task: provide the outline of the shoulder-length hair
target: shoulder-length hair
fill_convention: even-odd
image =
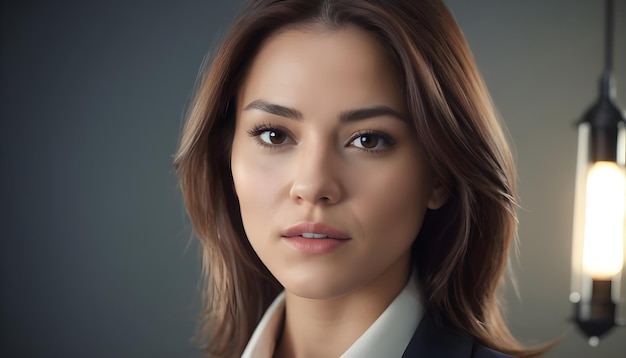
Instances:
[[[415,132],[431,166],[451,195],[443,208],[427,212],[422,228],[412,247],[413,259],[427,312],[437,318],[449,322],[486,346],[517,356],[529,356],[540,353],[542,349],[525,349],[512,337],[501,315],[497,295],[508,261],[508,251],[517,230],[515,176],[513,160],[488,93],[465,40],[453,17],[441,0],[253,0],[246,4],[218,50],[201,83],[189,113],[174,163],[195,234],[202,243],[205,304],[202,313],[201,339],[208,343],[207,350],[211,356],[230,357],[240,354],[264,311],[282,288],[258,258],[247,239],[243,227],[230,169],[230,154],[235,122],[236,95],[257,52],[269,36],[285,29],[313,26],[331,30],[353,25],[366,32],[382,44],[403,74],[404,93]]]

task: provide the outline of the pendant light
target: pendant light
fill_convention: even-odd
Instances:
[[[625,160],[626,154],[626,124],[623,113],[615,104],[615,89],[612,72],[614,0],[606,0],[605,26],[605,58],[604,69],[600,82],[600,96],[578,123],[578,142],[576,186],[573,230],[572,275],[570,300],[575,306],[574,320],[579,328],[589,339],[591,346],[597,346],[600,338],[615,326],[623,324],[620,319],[626,309],[623,304],[621,293],[624,275],[625,240],[626,182]]]

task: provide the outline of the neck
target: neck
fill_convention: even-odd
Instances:
[[[370,282],[365,286],[338,298],[326,299],[311,299],[299,297],[286,291],[284,328],[276,349],[274,356],[278,358],[289,357],[339,357],[364,333],[389,305],[405,286],[410,274],[410,264],[403,262],[399,262],[384,273]]]

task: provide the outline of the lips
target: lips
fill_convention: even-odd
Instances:
[[[345,240],[350,239],[349,235],[327,225],[320,223],[310,223],[300,223],[289,228],[284,232],[282,236],[287,238],[294,237],[302,237],[308,239],[326,239]]]
[[[321,223],[301,223],[287,229],[282,236],[285,243],[292,248],[300,252],[307,254],[326,254],[334,251],[349,241],[350,237],[346,234],[336,229]]]

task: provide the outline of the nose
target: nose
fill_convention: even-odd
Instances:
[[[289,194],[292,200],[299,204],[306,203],[314,205],[332,205],[337,203],[342,200],[343,191],[340,179],[341,175],[341,165],[339,155],[330,145],[318,145],[308,149],[302,150],[296,160],[293,171],[293,180]]]

